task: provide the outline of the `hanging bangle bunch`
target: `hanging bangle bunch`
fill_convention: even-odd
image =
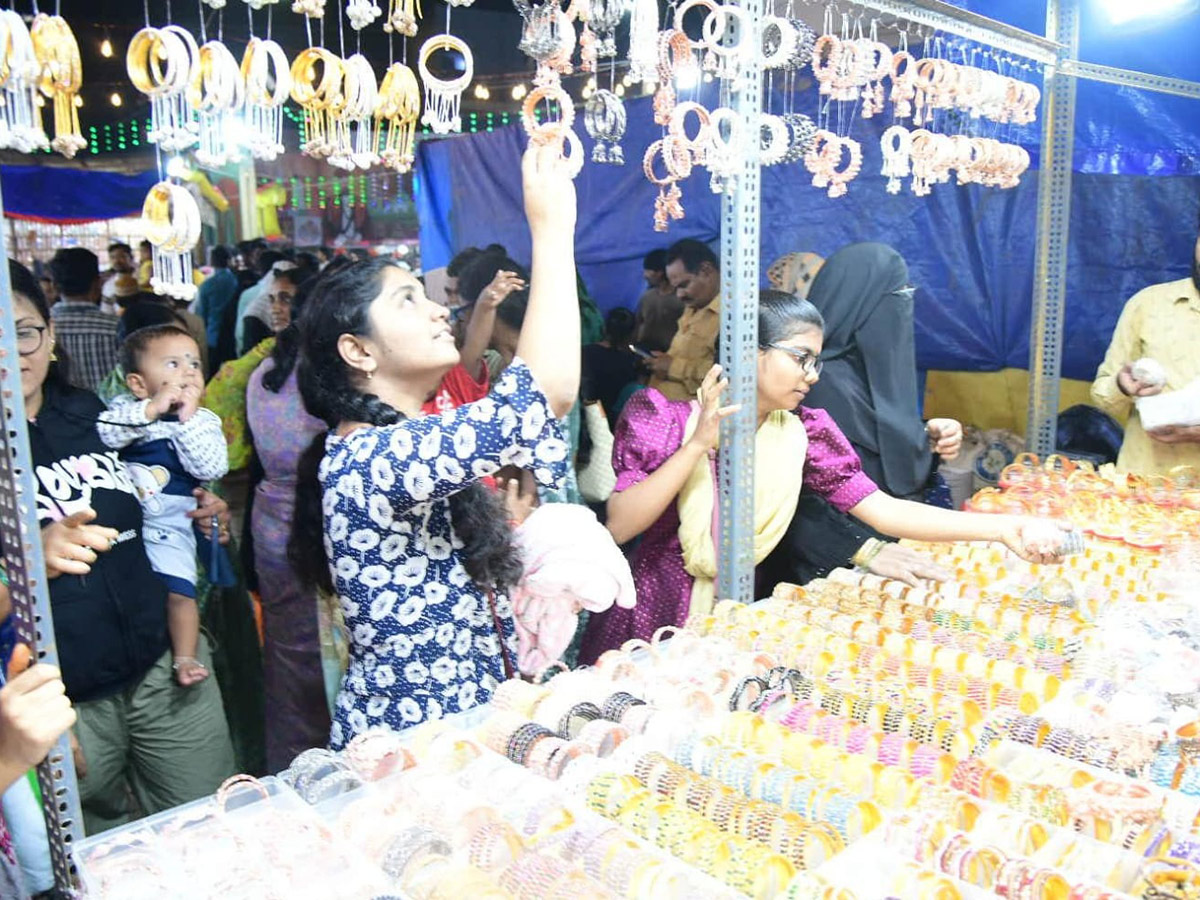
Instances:
[[[788,113],[782,117],[789,129],[789,146],[782,162],[786,164],[796,163],[803,159],[813,141],[818,129],[812,119],[807,115],[795,113]]]
[[[380,153],[380,162],[399,173],[410,172],[413,163],[416,124],[420,113],[420,86],[412,69],[401,63],[393,63],[386,72],[381,84],[376,126],[377,130],[383,134],[383,148]]]
[[[460,107],[462,94],[473,78],[473,58],[470,48],[463,40],[449,34],[432,37],[426,41],[419,54],[418,69],[424,88],[424,112],[421,120],[423,124],[428,125],[435,134],[443,135],[461,129]],[[456,51],[462,55],[464,62],[463,74],[454,79],[443,81],[434,78],[428,68],[428,60],[436,50]]]
[[[384,32],[395,32],[408,37],[416,36],[418,29],[419,20],[422,15],[420,0],[390,0],[388,16],[384,20]],[[461,4],[453,3],[457,6]]]
[[[706,49],[706,67],[722,80],[731,82],[731,89],[737,90],[737,79],[742,65],[748,55],[756,50],[745,38],[749,30],[745,11],[741,7],[730,5],[721,5],[705,19],[703,27],[703,44]],[[723,40],[731,20],[736,23],[736,32],[738,39],[737,44],[725,44]]]
[[[145,200],[142,213],[147,237],[152,246],[152,287],[156,293],[180,300],[192,300],[197,290],[192,278],[192,250],[199,239],[201,227],[200,211],[195,199],[184,187],[162,180],[151,189]]]
[[[583,159],[582,145],[572,127],[575,116],[573,101],[559,83],[543,87],[537,87],[526,96],[522,109],[522,124],[532,144],[546,145],[567,143],[571,151],[570,155],[565,157],[568,161],[571,178],[577,176],[582,167]],[[536,105],[544,100],[557,103],[561,118],[553,121],[538,122],[535,116]]]
[[[598,35],[597,55],[601,58],[617,56],[615,32],[621,21],[625,10],[624,0],[589,0],[588,26]]]
[[[891,74],[892,88],[889,98],[894,108],[894,113],[897,118],[910,118],[913,114],[913,102],[916,96],[916,61],[908,51],[903,49],[893,53]]]
[[[28,153],[46,149],[49,145],[42,121],[41,109],[38,103],[38,83],[41,69],[29,30],[20,14],[10,10],[0,10],[0,38],[3,42],[3,100],[3,116],[0,122],[0,148]]]
[[[759,118],[760,147],[759,152],[760,164],[764,166],[774,166],[783,162],[791,149],[791,132],[788,124],[782,116],[762,113]]]
[[[657,67],[659,84],[653,101],[654,119],[656,124],[667,125],[670,121],[673,110],[676,104],[675,80],[683,71],[694,68],[696,64],[691,48],[691,42],[685,33],[676,29],[667,29],[658,35],[658,63]]]
[[[203,167],[222,167],[230,158],[238,155],[238,147],[230,144],[233,123],[241,118],[240,113],[244,100],[244,86],[241,70],[235,58],[221,41],[209,41],[199,48],[198,63],[192,75],[187,94],[189,105],[199,114],[199,145],[196,151],[197,162]]]
[[[801,21],[777,16],[767,16],[763,18],[761,62],[764,69],[777,69],[797,71],[812,61],[813,48],[816,38],[815,32]]]
[[[344,104],[344,62],[330,51],[320,47],[310,47],[301,52],[294,60],[291,68],[292,98],[305,111],[306,141],[301,149],[304,154],[316,158],[327,158],[334,150],[334,110]]]
[[[669,133],[674,142],[671,149],[688,153],[692,165],[707,165],[708,157],[713,145],[713,128],[708,110],[698,103],[684,102],[674,108],[669,125]],[[687,134],[687,118],[689,114],[694,115],[698,124],[694,137]]]
[[[282,137],[282,110],[291,92],[291,73],[285,53],[276,41],[251,37],[242,60],[241,73],[245,89],[244,122],[248,132],[247,144],[252,157],[270,162],[284,152]]]
[[[636,84],[654,80],[658,61],[658,42],[659,18],[657,0],[633,0],[630,28],[629,49],[629,76],[632,82]]]
[[[682,195],[677,183],[680,178],[686,178],[691,172],[691,163],[687,151],[677,147],[673,137],[669,136],[650,144],[643,159],[643,170],[648,180],[660,188],[655,204],[654,225],[655,232],[666,232],[670,220],[681,220],[685,214],[680,201]],[[660,178],[653,169],[657,157],[662,159],[667,174]]]
[[[345,10],[347,19],[352,29],[356,31],[360,31],[370,25],[382,14],[382,10],[374,0],[348,0]]]
[[[517,48],[541,65],[547,64],[550,59],[560,52],[562,36],[559,32],[561,22],[558,15],[561,11],[558,0],[549,0],[536,6],[526,0],[519,0],[514,4],[523,18],[522,36]],[[570,17],[565,19],[570,25]]]
[[[331,111],[333,115],[333,146],[328,159],[330,165],[346,170],[367,169],[379,161],[376,149],[375,114],[379,101],[379,92],[373,69],[368,60],[359,53],[341,61],[344,75],[342,96],[343,102]]]
[[[925,58],[916,63],[915,86],[916,90],[914,124],[921,125],[930,121],[933,111],[939,109],[958,109],[967,111],[972,118],[982,118],[999,123],[1029,124],[1035,121],[1040,92],[1036,86],[995,72],[958,64],[939,58]]]
[[[884,161],[881,174],[888,178],[886,189],[888,193],[897,194],[901,188],[901,180],[909,175],[911,170],[910,164],[912,141],[910,132],[902,126],[895,125],[888,128],[883,134],[880,141]]]
[[[883,86],[883,79],[891,75],[893,62],[893,53],[887,45],[877,40],[864,39],[858,41],[863,69],[866,76],[866,82],[861,89],[862,109],[861,115],[865,120],[885,111],[885,92]]]
[[[706,165],[710,173],[710,188],[715,193],[731,192],[736,186],[736,172],[740,166],[740,161],[747,148],[746,144],[756,136],[745,134],[742,120],[730,107],[720,107],[709,112],[711,144],[706,160]],[[728,138],[724,132],[728,128]]]
[[[311,19],[324,17],[326,0],[293,0],[291,9],[293,13],[299,14]]]
[[[588,99],[585,108],[585,128],[595,142],[592,154],[592,161],[603,164],[623,165],[625,161],[623,150],[620,144],[626,129],[627,117],[623,102],[615,93],[604,89],[595,91]]]
[[[858,142],[848,137],[841,137],[826,130],[819,130],[814,137],[812,144],[805,156],[805,167],[813,174],[812,185],[819,188],[828,188],[828,196],[832,198],[843,196],[848,192],[847,183],[855,178],[861,169],[862,161],[862,148]]]
[[[135,34],[128,47],[126,61],[127,71],[135,88],[151,98],[151,126],[146,138],[168,153],[184,151],[198,143],[199,127],[187,98],[187,90],[198,61],[199,52],[192,35],[177,26],[172,25],[164,28],[146,27]]]
[[[41,67],[40,89],[44,96],[53,100],[55,136],[50,143],[51,148],[69,159],[88,144],[81,135],[76,98],[82,84],[82,66],[78,44],[71,28],[63,17],[40,14],[35,17],[30,34],[35,56]]]

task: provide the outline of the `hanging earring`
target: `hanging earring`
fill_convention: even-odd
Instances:
[[[57,362],[58,358],[55,349],[55,342],[52,342],[51,345],[50,362]]]

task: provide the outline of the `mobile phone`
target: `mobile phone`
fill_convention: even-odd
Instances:
[[[645,359],[652,359],[654,355],[650,352],[633,344],[627,345],[632,352]]]

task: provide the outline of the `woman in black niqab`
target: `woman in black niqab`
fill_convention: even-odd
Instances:
[[[825,316],[824,371],[805,401],[806,406],[826,409],[861,457],[864,471],[886,492],[901,498],[920,499],[933,470],[934,459],[920,414],[913,325],[913,291],[908,282],[908,269],[902,257],[894,249],[880,243],[859,243],[843,248],[827,260],[810,287],[809,299]]]

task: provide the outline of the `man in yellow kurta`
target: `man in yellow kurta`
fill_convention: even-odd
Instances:
[[[692,400],[714,361],[716,342],[720,327],[720,272],[718,258],[706,244],[692,239],[684,239],[671,246],[667,252],[666,275],[671,287],[686,306],[667,354],[656,354],[651,364],[652,376],[649,386],[658,390],[671,400]]]
[[[1132,297],[1123,310],[1105,359],[1098,372],[1091,391],[1093,403],[1112,415],[1130,414],[1118,463],[1120,470],[1144,474],[1165,474],[1176,466],[1187,465],[1200,467],[1200,426],[1162,428],[1149,433],[1142,427],[1134,403],[1136,398],[1182,389],[1200,376],[1200,241],[1198,237],[1194,250],[1191,278],[1149,286]],[[1167,384],[1162,387],[1145,385],[1132,376],[1131,364],[1144,357],[1156,360],[1167,370]]]

